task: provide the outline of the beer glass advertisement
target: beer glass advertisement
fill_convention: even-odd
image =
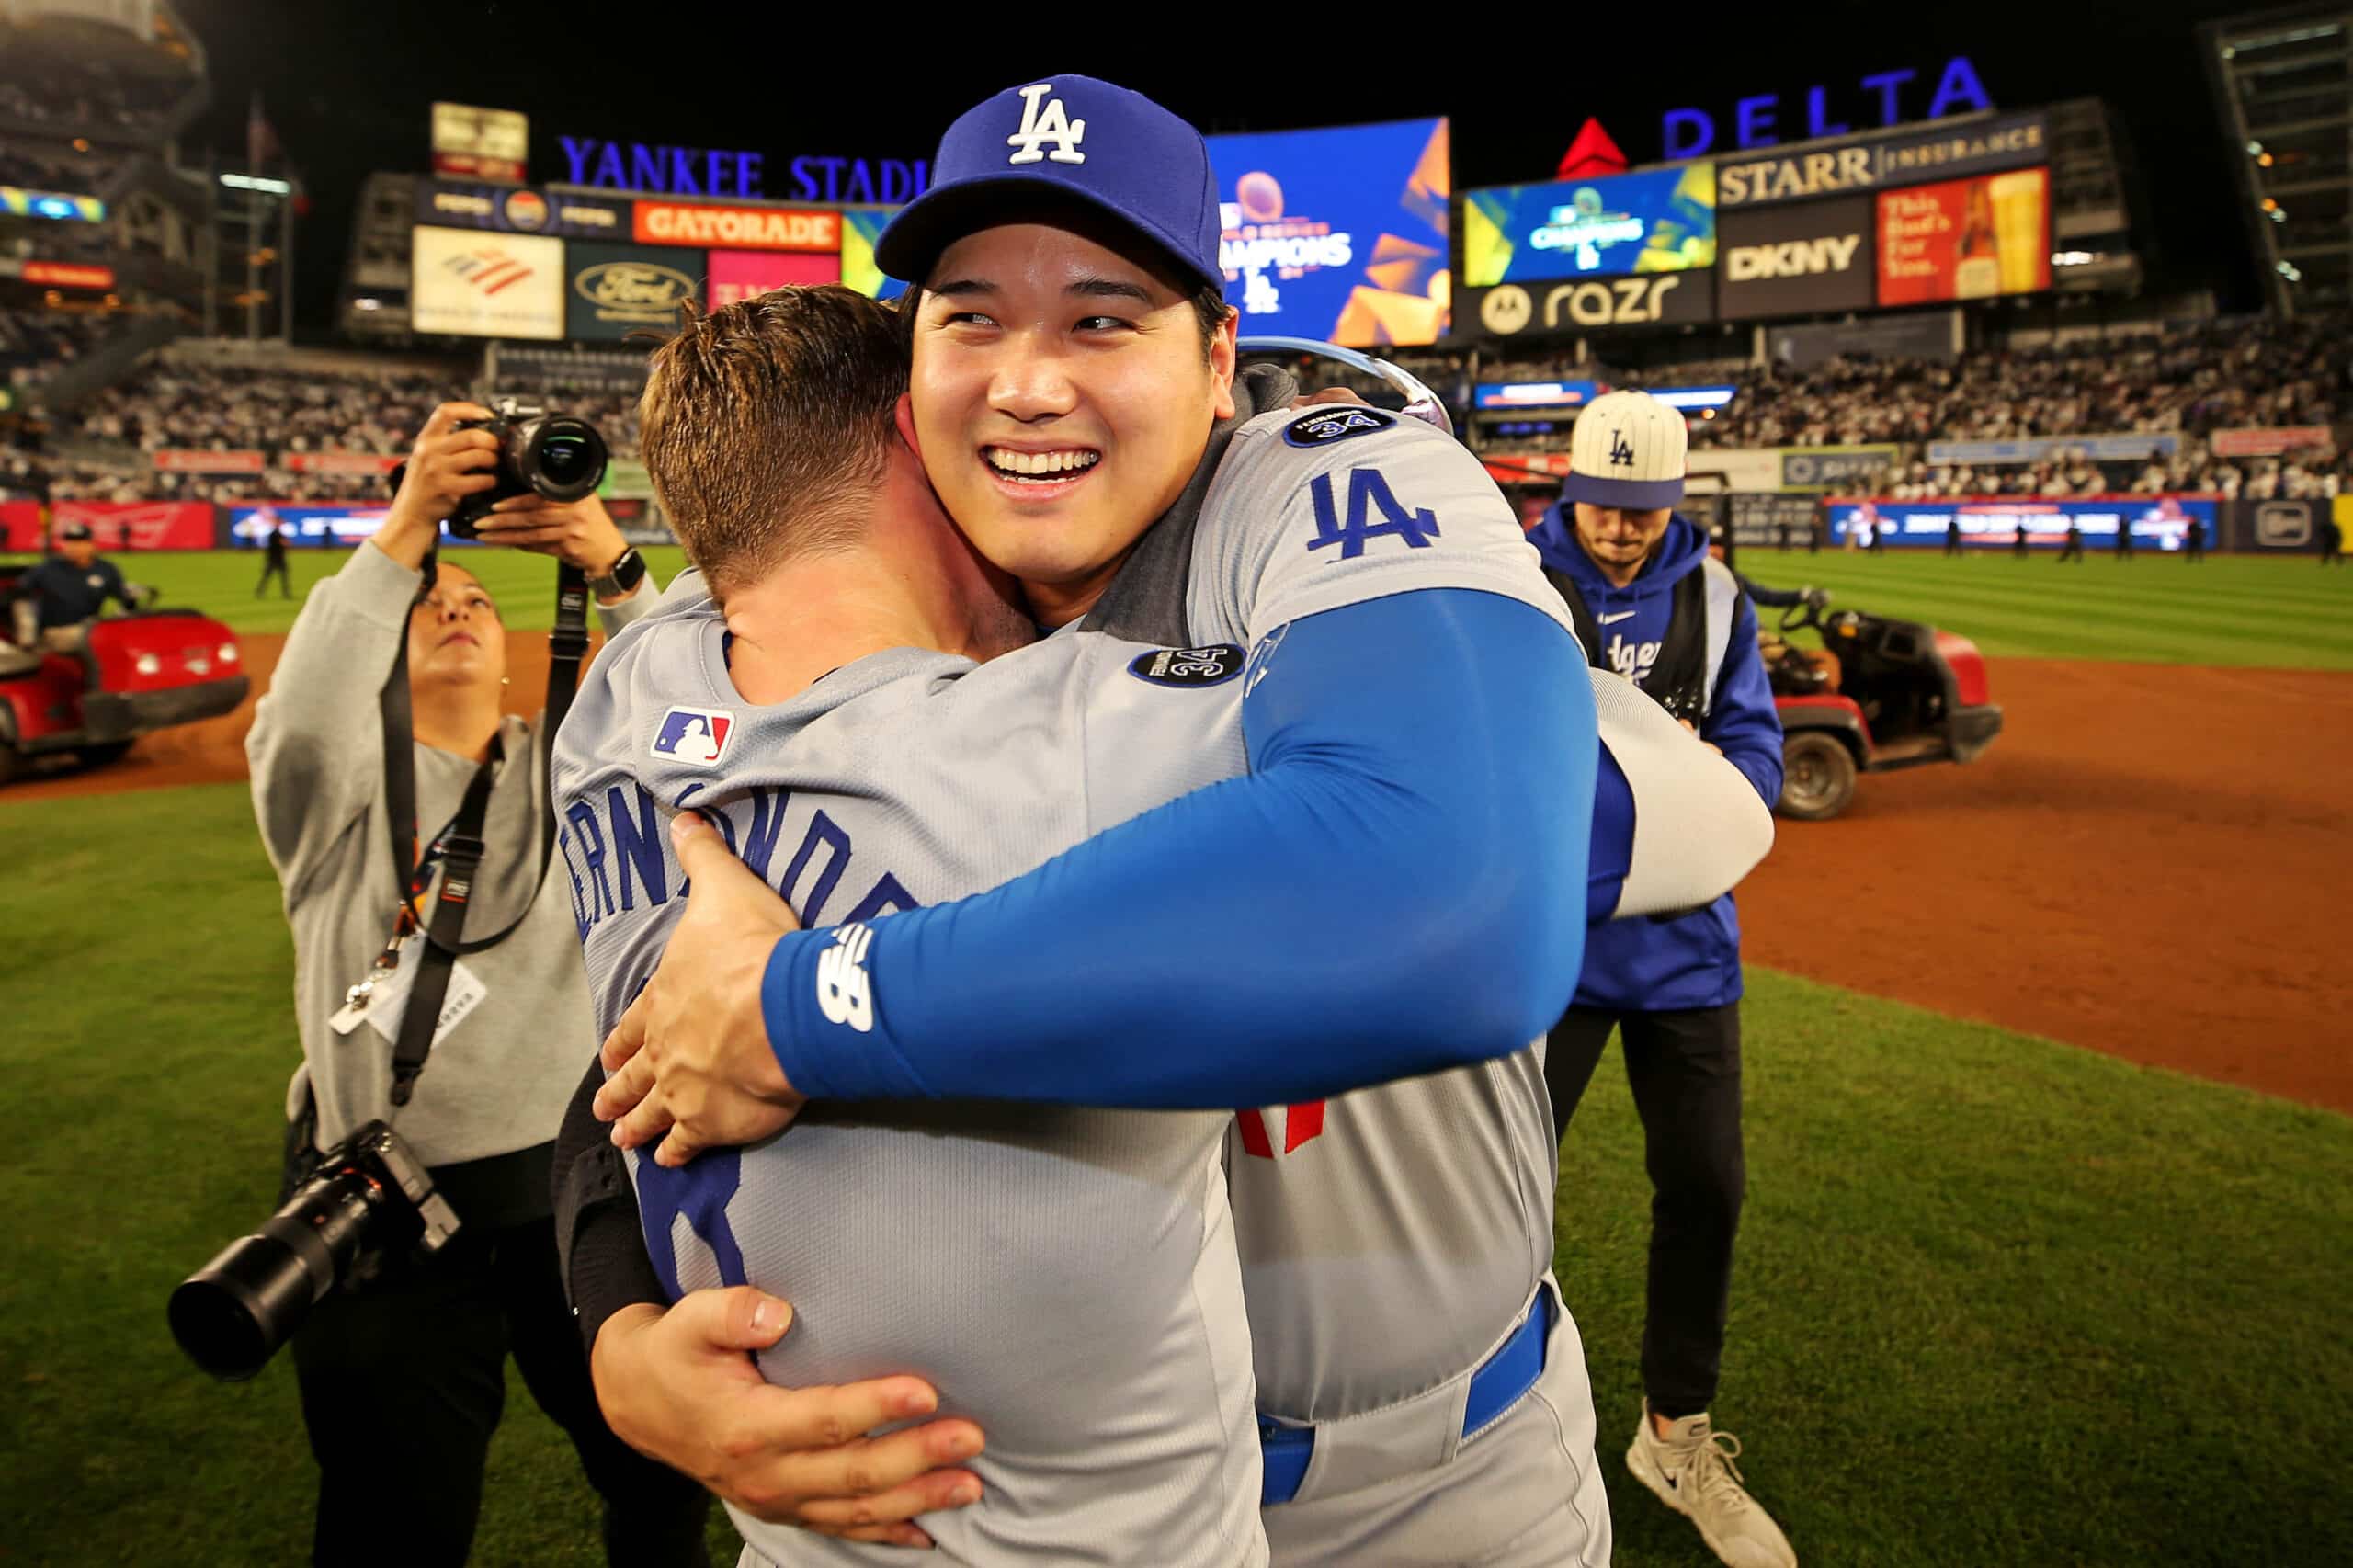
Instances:
[[[1474,288],[1507,282],[1704,269],[1716,265],[1715,166],[1704,162],[1682,167],[1529,186],[1493,187],[1468,192],[1463,207],[1463,282]]]
[[[1449,209],[1451,187],[1449,121],[1438,119],[1348,127],[1208,138],[1211,159],[1219,182],[1222,230],[1220,251],[1228,300],[1241,311],[1243,334],[1284,334],[1358,347],[1429,344],[1446,334],[1450,297]]]
[[[1879,193],[1878,197],[1878,303],[1882,307],[1938,303],[2047,290],[2052,285],[2048,169],[2037,167]]]

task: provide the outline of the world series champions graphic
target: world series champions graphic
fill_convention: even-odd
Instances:
[[[1244,332],[1282,332],[1358,347],[1431,344],[1448,330],[1451,291],[1449,210],[1451,185],[1449,120],[1438,119],[1321,130],[1208,138],[1221,197],[1221,261],[1230,301],[1242,312]]]

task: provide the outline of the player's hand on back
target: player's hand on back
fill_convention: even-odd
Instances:
[[[915,1547],[933,1544],[910,1520],[919,1514],[964,1506],[981,1495],[979,1477],[958,1465],[981,1452],[984,1437],[974,1423],[954,1418],[925,1421],[938,1407],[937,1391],[919,1378],[896,1376],[842,1385],[791,1389],[767,1383],[748,1352],[772,1346],[790,1326],[790,1305],[750,1287],[690,1291],[668,1311],[645,1303],[617,1312],[600,1329],[590,1358],[597,1396],[610,1428],[632,1448],[697,1480],[722,1499],[768,1521],[865,1542]],[[876,1427],[904,1422],[920,1423],[884,1436],[870,1436]]]
[[[690,886],[686,913],[673,932],[655,971],[602,1045],[602,1062],[610,1077],[594,1102],[597,1119],[616,1122],[612,1141],[624,1150],[659,1142],[654,1161],[666,1168],[681,1165],[704,1149],[752,1143],[783,1131],[806,1099],[787,1081],[768,1044],[761,1007],[761,987],[769,954],[779,937],[801,927],[787,903],[731,851],[723,838],[699,813],[680,812],[672,824],[673,842]]]

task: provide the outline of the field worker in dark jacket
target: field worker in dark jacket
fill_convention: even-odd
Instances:
[[[72,654],[85,665],[86,684],[94,690],[98,685],[97,665],[87,644],[89,627],[110,599],[126,610],[137,608],[137,597],[113,563],[100,557],[89,524],[72,520],[58,526],[57,552],[21,575],[12,592],[17,641],[29,649]]]
[[[1556,1131],[1563,1133],[1613,1029],[1620,1031],[1655,1192],[1642,1365],[1646,1395],[1628,1468],[1669,1506],[1689,1517],[1721,1560],[1742,1568],[1793,1568],[1797,1559],[1779,1527],[1746,1492],[1732,1461],[1739,1444],[1711,1426],[1728,1307],[1734,1237],[1745,1184],[1741,1127],[1739,928],[1731,895],[1677,917],[1629,922],[1592,931],[1574,1003],[1550,1034],[1545,1068]],[[1529,535],[1568,605],[1592,662],[1631,679],[1743,771],[1769,807],[1782,788],[1782,732],[1758,646],[1756,613],[1730,569],[1709,558],[1704,532],[1672,509],[1682,498],[1688,436],[1683,415],[1646,393],[1626,390],[1600,396],[1578,417],[1563,498]]]

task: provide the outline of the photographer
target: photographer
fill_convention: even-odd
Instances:
[[[296,949],[296,1002],[304,1062],[289,1091],[289,1182],[364,1122],[389,1119],[459,1218],[458,1233],[432,1256],[388,1253],[376,1278],[347,1283],[313,1307],[292,1340],[305,1422],[322,1474],[313,1554],[316,1563],[462,1564],[475,1530],[488,1441],[500,1416],[508,1350],[537,1403],[569,1434],[604,1505],[605,1548],[614,1564],[702,1563],[706,1498],[698,1486],[626,1449],[602,1423],[559,1279],[551,1205],[551,1142],[585,1051],[596,1042],[564,872],[540,876],[547,790],[538,722],[502,715],[506,642],[497,606],[472,574],[445,555],[430,578],[422,569],[461,498],[497,489],[498,441],[489,430],[456,427],[491,413],[472,403],[442,403],[425,424],[383,528],[308,597],[246,741],[256,818],[283,892]],[[463,955],[449,971],[441,1020],[408,1104],[395,1103],[393,1061],[405,1003],[346,1004],[396,931],[414,932],[437,898],[437,873],[467,800],[485,787],[481,859],[463,909],[468,940],[514,927],[496,946]],[[482,540],[554,556],[586,574],[608,634],[653,607],[658,592],[597,500],[555,505],[525,494],[480,520]],[[404,637],[415,821],[391,821],[381,692]],[[396,832],[417,869],[404,887],[394,870]],[[404,972],[415,976],[424,938],[403,943]]]

